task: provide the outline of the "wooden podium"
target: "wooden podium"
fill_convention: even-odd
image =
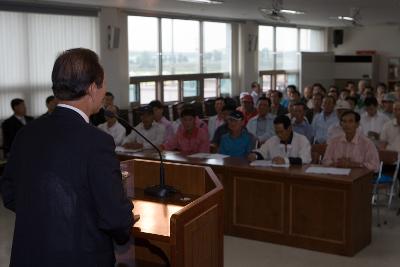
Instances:
[[[223,186],[210,167],[173,163],[165,163],[165,176],[166,184],[177,189],[179,193],[169,199],[161,200],[144,195],[144,188],[154,185],[159,184],[159,161],[135,159],[121,162],[121,169],[127,172],[128,176],[126,183],[128,197],[133,195],[134,213],[140,215],[140,219],[134,226],[133,233],[135,240],[135,257],[137,261],[159,264],[159,266],[169,266],[164,262],[169,261],[170,266],[183,267],[223,266]]]

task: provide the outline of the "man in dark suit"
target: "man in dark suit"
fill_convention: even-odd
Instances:
[[[49,116],[55,109],[58,103],[58,101],[55,97],[54,95],[51,95],[47,97],[45,103],[46,101],[47,112],[41,115],[42,116]]]
[[[56,267],[113,267],[115,263],[113,240],[120,244],[128,241],[133,222],[132,203],[125,196],[122,184],[120,167],[114,152],[115,146],[112,137],[89,123],[89,116],[99,110],[105,93],[103,69],[96,54],[88,49],[79,48],[65,51],[57,58],[52,72],[53,90],[54,94],[59,100],[59,104],[51,115],[39,118],[21,130],[15,138],[0,186],[4,204],[8,208],[16,213],[16,218],[10,266],[15,267],[25,266]]]
[[[18,131],[22,128],[27,124],[33,120],[34,117],[26,116],[26,108],[25,103],[23,99],[16,98],[11,101],[11,107],[14,113],[11,117],[5,120],[2,125],[3,138],[3,142],[4,156],[8,157],[9,152],[14,139]]]

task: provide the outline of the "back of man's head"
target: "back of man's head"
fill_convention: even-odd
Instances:
[[[96,53],[88,49],[82,48],[76,48],[74,49],[67,50],[60,54],[56,60],[52,72],[53,92],[56,97],[61,100],[77,100],[84,96],[87,92],[87,88],[94,82],[98,89],[102,87],[104,76],[104,71],[99,62],[99,59]]]

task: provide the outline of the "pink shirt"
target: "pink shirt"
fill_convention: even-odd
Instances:
[[[326,165],[330,165],[337,161],[341,158],[350,158],[354,162],[361,163],[359,164],[363,166],[372,171],[378,171],[379,167],[379,155],[377,150],[373,142],[363,135],[361,131],[357,131],[355,136],[351,142],[347,142],[345,135],[335,137],[328,141],[328,145],[326,151],[324,155],[323,164]]]
[[[182,125],[178,129],[177,133],[169,138],[165,144],[164,142],[164,148],[167,150],[178,150],[184,154],[192,154],[201,152],[208,153],[210,145],[209,140],[207,127],[203,127],[199,128],[200,127],[195,126],[191,135],[188,134]]]

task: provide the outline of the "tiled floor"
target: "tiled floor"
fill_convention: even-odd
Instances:
[[[357,267],[355,266],[370,267],[382,266],[387,267],[396,267],[400,266],[400,217],[395,215],[395,210],[383,212],[389,224],[377,229],[375,221],[372,230],[372,244],[353,257],[344,257],[278,245],[233,237],[225,236],[225,266],[230,267],[281,267],[291,266],[318,267]],[[14,220],[14,215],[9,211],[4,209],[0,200],[0,267],[4,267],[8,266]],[[399,204],[397,201],[394,206],[399,208]]]

